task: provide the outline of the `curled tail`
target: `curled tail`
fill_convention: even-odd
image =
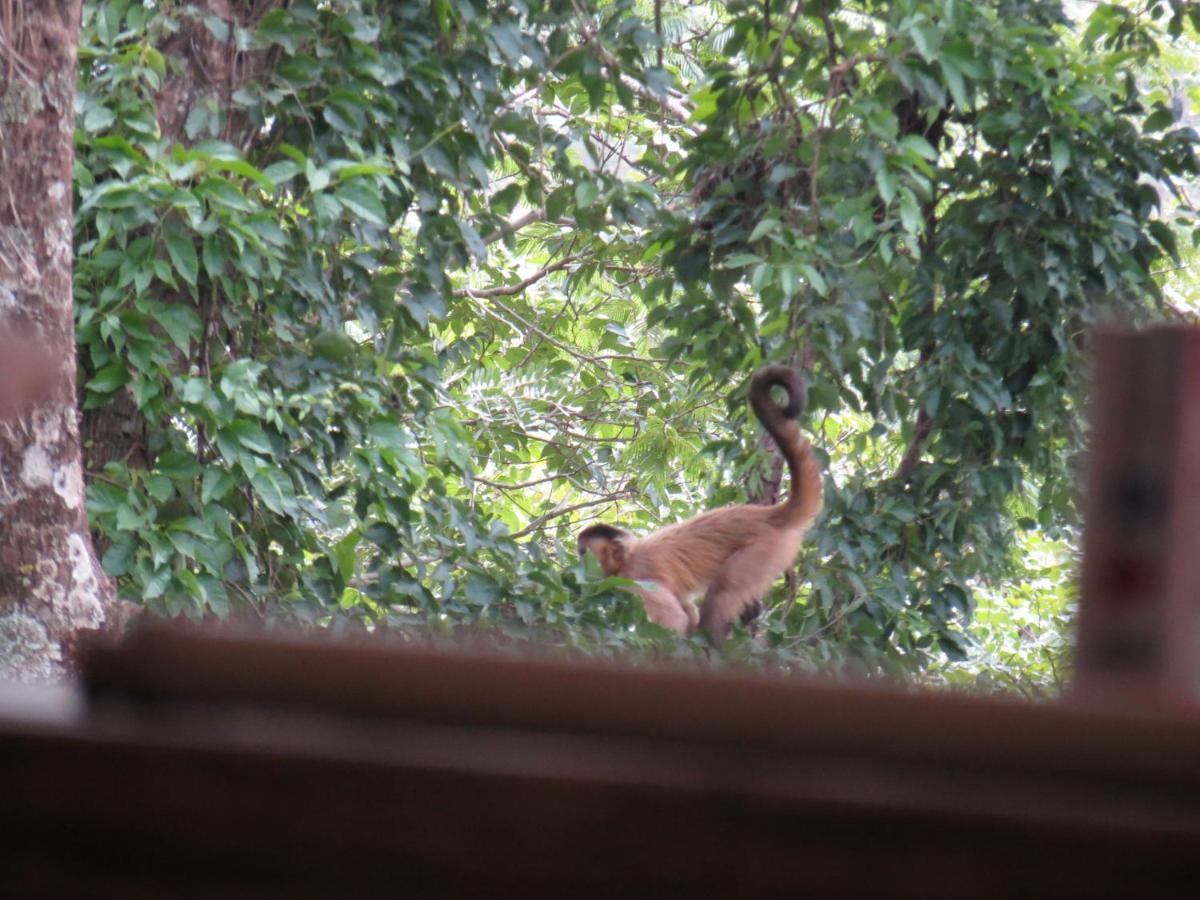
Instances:
[[[791,486],[787,501],[777,507],[781,526],[797,528],[806,527],[820,512],[823,502],[820,470],[808,440],[801,434],[794,420],[803,412],[806,401],[805,385],[799,374],[791,368],[783,365],[771,365],[758,370],[751,379],[749,395],[752,410],[779,448],[789,467]],[[780,386],[787,392],[787,402],[782,407],[771,398],[771,387]]]

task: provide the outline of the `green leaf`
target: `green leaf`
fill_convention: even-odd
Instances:
[[[134,539],[126,538],[117,538],[103,555],[102,566],[107,574],[114,578],[119,578],[128,574],[132,568],[137,546]]]
[[[116,116],[114,112],[103,106],[91,105],[85,110],[82,120],[83,129],[90,133],[96,133],[105,130],[115,122]]]
[[[207,235],[204,239],[202,250],[202,256],[205,269],[211,278],[218,278],[224,275],[227,262],[226,254],[223,246],[215,235]]]
[[[131,379],[129,372],[125,365],[120,362],[115,362],[99,370],[86,384],[88,391],[104,394],[110,394],[129,383]]]
[[[900,139],[899,146],[904,150],[932,162],[937,160],[937,152],[924,136],[909,134]],[[882,169],[876,172],[877,177]]]
[[[200,465],[194,456],[179,451],[171,450],[160,454],[156,461],[156,468],[162,474],[176,481],[186,481],[196,478],[200,471]]]
[[[256,494],[268,509],[278,514],[286,514],[295,504],[294,489],[289,478],[278,468],[271,466],[265,466],[257,469],[250,477],[250,482]]]
[[[522,193],[521,184],[513,183],[498,191],[489,198],[489,205],[493,212],[499,215],[508,215],[520,200]]]
[[[780,280],[780,286],[784,297],[790,299],[796,294],[799,286],[799,277],[796,269],[790,266],[786,266],[779,270]]]
[[[485,608],[493,604],[499,597],[499,590],[494,580],[479,574],[473,574],[465,581],[464,592],[468,600],[473,604]]]
[[[168,254],[171,260],[174,270],[180,274],[189,285],[196,286],[198,281],[198,258],[191,236],[177,231],[169,231],[165,238]]]
[[[463,240],[472,256],[477,260],[486,260],[488,253],[486,245],[476,230],[464,219],[458,218],[456,223]]]
[[[271,164],[262,170],[262,175],[274,186],[282,185],[291,180],[305,170],[297,161],[286,159]]]
[[[1051,157],[1054,174],[1060,177],[1070,164],[1071,156],[1071,152],[1070,145],[1067,140],[1062,137],[1055,135],[1050,138]]]
[[[238,421],[221,430],[220,434],[230,445],[263,456],[272,456],[273,450],[270,441],[262,427],[255,422],[247,421]]]
[[[953,63],[944,59],[941,63],[942,73],[951,95],[957,107],[964,112],[970,111],[973,107],[962,73]]]
[[[222,500],[236,484],[236,479],[233,473],[227,470],[210,467],[206,469],[203,476],[200,497],[201,503],[206,505],[212,502]]]
[[[338,187],[333,193],[341,203],[353,213],[379,227],[385,227],[387,217],[384,208],[377,195],[359,182],[351,182]]]
[[[1153,220],[1148,223],[1148,229],[1155,240],[1169,255],[1175,263],[1182,262],[1174,232],[1168,225],[1158,220]]]
[[[160,305],[156,318],[176,346],[186,354],[189,349],[191,341],[199,339],[201,324],[198,316],[193,309],[180,303]]]
[[[239,212],[252,212],[257,209],[257,205],[249,200],[238,188],[223,178],[207,178],[195,189],[196,195],[207,199],[210,204],[215,204]]]
[[[599,194],[599,190],[596,184],[588,179],[578,182],[575,188],[575,197],[577,206],[581,208],[586,208],[591,206],[598,198]]]
[[[203,17],[204,25],[210,33],[215,38],[217,42],[223,44],[227,42],[229,37],[229,23],[219,17],[220,16],[210,14]]]
[[[875,181],[881,198],[886,205],[890,205],[895,197],[897,186],[897,177],[892,171],[883,167],[881,167],[875,170]]]
[[[216,135],[220,128],[220,120],[219,115],[215,113],[215,107],[210,97],[206,103],[203,99],[192,106],[185,120],[184,133],[189,141],[193,141],[203,134]]]
[[[951,660],[960,661],[967,659],[967,647],[961,636],[951,633],[942,635],[938,639],[938,646]]]
[[[211,170],[231,172],[253,181],[265,191],[272,191],[275,187],[275,182],[263,172],[240,156],[213,158],[208,164]]]
[[[828,296],[829,292],[829,288],[825,279],[822,275],[816,268],[809,264],[803,264],[799,267],[819,296],[824,297]]]
[[[440,319],[445,315],[446,311],[445,305],[440,295],[431,289],[420,287],[414,287],[410,292],[404,305],[421,327],[425,327],[431,319]]]
[[[315,194],[324,190],[330,182],[331,178],[331,174],[327,168],[319,167],[314,164],[311,160],[306,160],[305,167],[305,171],[306,177],[309,183],[309,190]]]
[[[435,144],[426,147],[422,155],[423,161],[432,171],[452,181],[457,180],[458,175],[456,167],[447,154],[440,146]]]
[[[343,365],[352,359],[357,349],[357,345],[352,338],[341,329],[330,329],[322,332],[312,340],[312,351],[315,356]]]
[[[1149,133],[1163,130],[1169,128],[1176,120],[1174,113],[1169,107],[1159,105],[1152,114],[1146,117],[1143,123],[1143,131]]]
[[[773,276],[774,272],[774,268],[765,262],[756,266],[752,274],[751,283],[751,287],[755,292],[760,294]]]
[[[334,545],[332,559],[341,579],[345,583],[351,581],[357,568],[357,547],[360,540],[360,535],[357,531],[353,531]]]
[[[570,188],[564,185],[551,192],[547,197],[545,204],[547,219],[553,222],[562,218],[572,195]]]
[[[144,478],[144,483],[148,492],[152,497],[160,502],[164,502],[168,500],[173,493],[173,485],[170,479],[161,474],[149,473]]]
[[[914,236],[919,236],[923,229],[923,224],[920,206],[916,198],[908,188],[902,188],[900,194],[900,208],[901,220],[904,230]]]
[[[748,241],[752,243],[757,241],[765,236],[778,230],[780,226],[780,221],[776,218],[763,218],[756,224],[749,237]]]
[[[910,34],[918,53],[928,62],[932,62],[936,60],[942,41],[942,33],[934,23],[927,23],[913,28]]]
[[[115,523],[118,531],[136,531],[141,529],[145,523],[145,518],[132,507],[127,505],[124,505],[118,508]]]

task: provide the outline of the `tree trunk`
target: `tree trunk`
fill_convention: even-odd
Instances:
[[[112,584],[99,566],[88,535],[75,390],[76,365],[72,303],[72,145],[81,0],[1,0],[0,5],[0,461],[0,676],[25,680],[53,679],[63,676],[67,652],[78,630],[101,628],[115,599]]]

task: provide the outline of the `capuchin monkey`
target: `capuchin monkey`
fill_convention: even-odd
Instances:
[[[715,509],[640,539],[620,527],[603,524],[586,527],[578,536],[578,553],[593,552],[605,574],[641,582],[635,588],[643,600],[650,620],[685,635],[704,628],[718,645],[726,638],[734,619],[757,610],[762,596],[792,564],[805,533],[822,508],[822,476],[809,443],[794,421],[805,408],[805,386],[797,372],[787,366],[773,365],[760,369],[751,379],[749,397],[752,410],[780,449],[790,471],[791,487],[787,501],[771,506],[744,504]],[[772,387],[783,387],[788,397],[782,407],[771,398]],[[703,593],[704,599],[699,611],[693,600]]]

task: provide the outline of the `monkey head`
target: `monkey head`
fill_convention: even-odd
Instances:
[[[626,561],[635,539],[631,533],[621,528],[605,524],[596,524],[585,528],[578,536],[577,550],[581,556],[589,550],[595,555],[603,572],[608,576],[617,575]]]

